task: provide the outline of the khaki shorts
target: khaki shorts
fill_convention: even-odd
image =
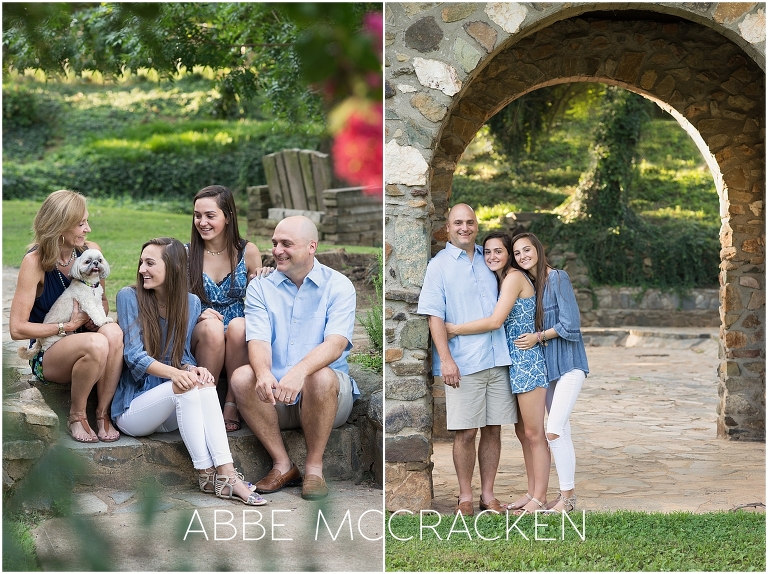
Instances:
[[[337,376],[339,384],[339,392],[337,396],[337,405],[336,416],[333,423],[333,428],[338,428],[346,422],[352,410],[353,404],[352,384],[349,375],[340,371],[333,369]],[[298,404],[288,405],[279,402],[275,406],[278,417],[279,428],[282,430],[302,428],[301,419],[300,400]]]
[[[458,389],[445,385],[447,430],[460,430],[480,428],[490,425],[514,424],[518,421],[517,408],[517,403],[511,391],[509,380],[509,370],[507,366],[488,369],[468,375],[462,375]]]

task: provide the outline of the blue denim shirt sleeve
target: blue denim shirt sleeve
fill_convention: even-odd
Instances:
[[[143,343],[141,327],[138,318],[138,304],[135,291],[132,287],[125,287],[119,291],[116,300],[118,316],[118,322],[124,334],[124,359],[132,377],[136,382],[144,379],[148,367],[156,360],[147,353]],[[191,339],[194,326],[201,312],[201,304],[199,299],[196,295],[188,294],[189,316],[187,334],[182,363],[197,366],[196,360],[191,352]]]
[[[133,287],[125,287],[118,292],[116,299],[118,322],[124,334],[124,359],[133,379],[140,382],[144,377],[147,369],[151,363],[155,361],[146,351],[143,344],[141,328],[138,319],[138,306],[136,294]]]
[[[194,366],[198,366],[195,358],[191,352],[191,341],[194,328],[202,311],[202,307],[200,299],[195,295],[190,293],[188,296],[188,305],[189,311],[187,332],[182,363]]]
[[[566,340],[572,341],[576,341],[581,338],[580,327],[580,314],[574,291],[569,277],[567,273],[562,271],[557,270],[549,275],[548,282],[552,283],[550,284],[550,292],[554,294],[559,312],[558,321],[553,327],[560,337]]]

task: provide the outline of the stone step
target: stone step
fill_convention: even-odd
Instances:
[[[188,452],[178,431],[167,433],[156,433],[147,437],[138,438],[123,436],[115,443],[79,443],[66,436],[59,438],[59,444],[81,456],[83,463],[75,477],[75,484],[120,489],[135,489],[140,481],[151,477],[164,486],[195,485],[197,480]],[[332,431],[324,457],[324,474],[328,479],[361,481],[365,478],[361,464],[362,450],[362,431],[354,425],[346,424]],[[265,449],[248,428],[244,428],[228,435],[235,466],[252,482],[257,481],[271,469],[271,459]],[[307,451],[301,429],[281,432],[290,457],[303,470]]]
[[[78,443],[67,435],[66,423],[70,402],[70,385],[43,384],[31,375],[28,368],[16,370],[21,380],[15,385],[27,387],[21,393],[40,395],[42,406],[49,407],[49,419],[53,420],[53,432],[59,435],[54,441],[80,456],[83,464],[75,477],[75,484],[124,489],[135,488],[138,480],[153,477],[165,486],[196,485],[196,478],[189,455],[178,431],[167,433],[156,433],[147,437],[135,438],[124,435],[114,443]],[[356,403],[346,424],[332,431],[324,456],[324,474],[328,479],[360,481],[369,480],[378,485],[383,484],[382,441],[380,402],[381,376],[364,372],[354,363],[350,368],[350,373],[358,382],[362,396]],[[244,423],[242,429],[228,435],[235,466],[251,481],[256,481],[271,469],[271,457]],[[306,457],[306,446],[302,429],[282,431],[282,436],[291,459],[303,470]],[[90,423],[95,423],[96,394],[94,390],[89,397],[87,412]],[[14,452],[4,448],[4,463],[9,463]],[[4,411],[13,403],[6,400]]]

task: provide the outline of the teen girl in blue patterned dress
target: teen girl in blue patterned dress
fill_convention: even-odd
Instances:
[[[544,508],[550,468],[550,457],[544,430],[545,399],[548,385],[543,352],[539,345],[524,351],[515,345],[515,341],[521,334],[533,331],[536,306],[535,290],[528,276],[512,267],[512,243],[509,236],[502,232],[491,232],[483,243],[485,261],[490,269],[496,273],[499,284],[499,299],[490,317],[458,325],[445,323],[449,335],[467,335],[489,331],[504,325],[512,362],[510,369],[510,383],[517,399],[520,419],[515,425],[516,433],[522,445],[528,481],[528,491],[524,497],[507,507],[511,510],[532,512]]]
[[[192,351],[199,365],[205,367],[213,374],[217,384],[222,370],[230,374],[237,368],[248,363],[248,355],[245,337],[244,304],[245,291],[250,278],[259,274],[262,267],[261,254],[257,246],[242,238],[239,231],[234,197],[228,188],[214,184],[201,190],[195,195],[191,240],[188,246],[190,291],[200,298],[203,310],[194,329],[192,337]],[[227,388],[223,410],[227,433],[240,429],[241,423],[233,393]]]

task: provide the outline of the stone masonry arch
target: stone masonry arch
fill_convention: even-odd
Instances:
[[[388,510],[429,508],[431,498],[432,403],[427,321],[414,313],[428,259],[448,240],[444,228],[454,170],[461,154],[483,124],[511,101],[535,89],[563,82],[586,81],[618,85],[656,101],[682,124],[702,151],[715,178],[721,205],[721,357],[717,435],[730,439],[765,440],[765,209],[765,43],[764,4],[746,3],[574,4],[570,3],[406,4],[387,4],[386,23],[386,297],[386,498]]]

